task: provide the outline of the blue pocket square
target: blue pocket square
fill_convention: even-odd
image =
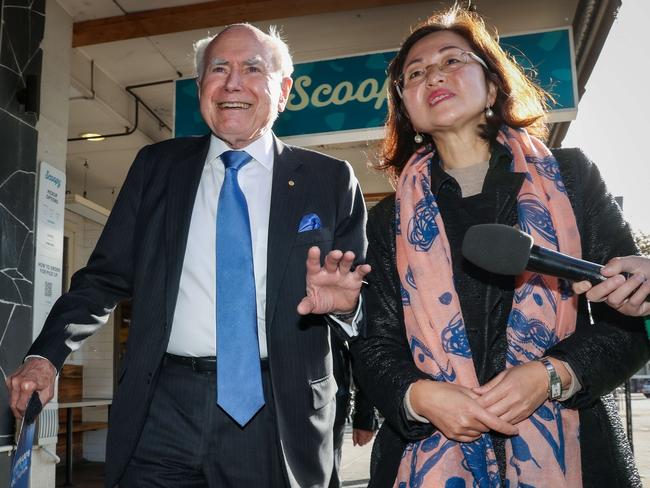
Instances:
[[[310,213],[303,216],[298,227],[298,232],[300,233],[315,230],[321,228],[321,223],[320,219],[318,215],[314,213]]]

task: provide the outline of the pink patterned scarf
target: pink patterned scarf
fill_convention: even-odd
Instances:
[[[471,388],[479,386],[465,329],[458,296],[453,285],[450,247],[436,199],[431,190],[431,159],[424,158],[424,151],[418,151],[410,158],[401,175],[396,192],[397,235],[396,240],[397,267],[401,283],[403,306],[407,337],[416,365],[437,381],[445,381]],[[577,257],[581,257],[581,245],[574,214],[562,182],[557,162],[544,143],[522,131],[504,127],[496,139],[509,149],[513,157],[513,171],[525,173],[526,177],[517,198],[519,228],[533,236],[536,244]],[[563,408],[557,401],[546,401],[527,419],[518,424],[519,435],[506,440],[506,487],[582,487],[579,436],[579,420],[577,411]],[[526,272],[517,278],[513,304],[507,326],[507,368],[542,357],[546,349],[574,332],[576,322],[577,298],[567,293],[566,284],[557,278]],[[441,432],[436,431],[427,439],[409,444],[405,449],[394,486],[428,488],[501,487],[498,468],[490,437],[486,434],[474,442],[463,443],[447,439]]]

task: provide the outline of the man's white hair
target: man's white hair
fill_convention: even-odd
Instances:
[[[200,81],[204,73],[205,65],[205,52],[209,45],[221,35],[232,28],[245,27],[253,30],[259,35],[262,41],[270,48],[272,65],[272,69],[280,71],[283,77],[290,77],[293,72],[293,63],[289,48],[282,38],[276,26],[270,26],[268,34],[248,23],[239,23],[227,26],[216,35],[208,36],[195,42],[194,47],[195,56],[194,60],[197,79]]]

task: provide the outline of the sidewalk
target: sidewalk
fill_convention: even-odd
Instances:
[[[362,447],[352,445],[352,429],[351,424],[347,424],[345,430],[341,464],[341,475],[344,488],[365,488],[369,480],[369,468],[371,451],[373,442],[371,442]]]

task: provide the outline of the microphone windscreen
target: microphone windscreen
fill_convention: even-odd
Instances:
[[[464,237],[462,247],[462,253],[464,257],[477,266],[493,273],[509,275],[519,275],[524,271],[529,260],[531,250],[533,243],[532,237],[516,228],[500,224],[480,224],[469,228]]]

